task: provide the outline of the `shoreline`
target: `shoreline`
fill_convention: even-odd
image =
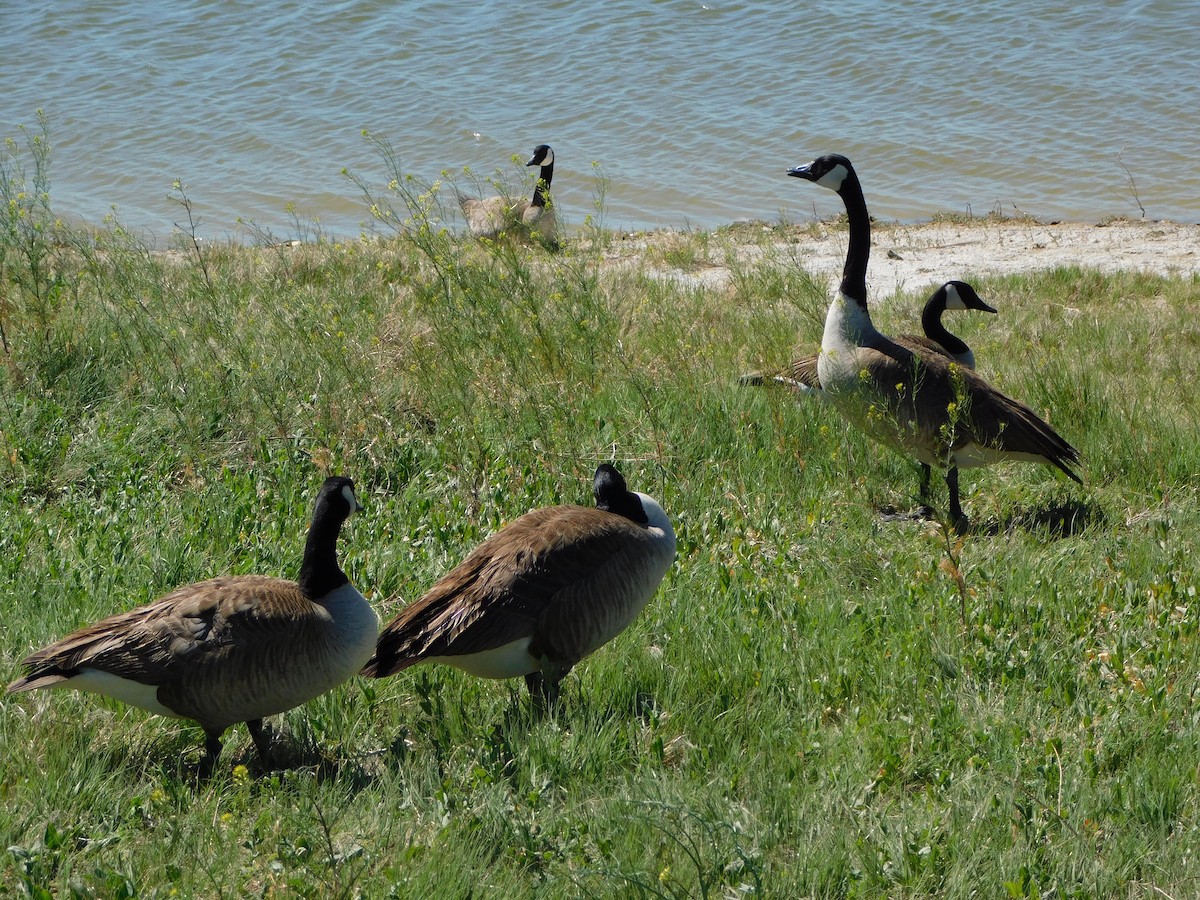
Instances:
[[[1040,221],[1032,217],[975,217],[945,215],[921,222],[873,221],[868,287],[870,302],[884,304],[903,293],[926,293],[949,279],[970,280],[1073,267],[1108,274],[1125,271],[1168,277],[1200,277],[1200,224],[1185,224],[1167,220],[1107,219],[1097,223]],[[847,232],[844,216],[793,223],[742,221],[710,228],[603,229],[602,267],[608,270],[638,270],[688,286],[720,290],[728,287],[733,278],[728,263],[731,253],[741,265],[753,265],[772,259],[798,265],[833,288],[839,280],[845,259]],[[318,241],[292,238],[256,246],[298,249],[318,243],[350,243],[364,239],[396,240],[396,235],[362,232],[355,238],[324,234]],[[237,240],[211,241],[201,237],[201,246],[231,245],[249,248],[256,245]],[[567,230],[567,242],[590,242],[585,230]],[[192,250],[164,249],[152,251],[171,257],[191,256]]]
[[[901,292],[923,290],[952,278],[970,281],[972,277],[999,276],[1072,266],[1101,272],[1136,271],[1170,277],[1200,276],[1200,224],[1128,219],[1106,220],[1097,224],[1062,222],[1043,223],[1031,218],[946,218],[914,223],[873,222],[869,284],[870,300],[883,301]],[[739,261],[749,262],[772,253],[790,257],[817,276],[836,284],[844,262],[846,231],[844,218],[789,225],[749,222],[690,232],[664,229],[622,233],[608,254],[615,264],[640,256],[652,272],[699,286],[721,288],[730,282],[729,267],[717,260],[724,254],[703,253],[688,267],[673,266],[663,260],[673,246],[682,246],[699,234],[707,234],[736,253]]]

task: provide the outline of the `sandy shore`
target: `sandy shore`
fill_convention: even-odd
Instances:
[[[885,300],[900,290],[921,290],[946,280],[1072,266],[1103,271],[1134,270],[1166,275],[1200,274],[1200,226],[1158,221],[1120,220],[1102,224],[1059,223],[1045,224],[1032,220],[1004,219],[978,219],[969,221],[873,225],[869,283],[872,300]],[[729,238],[740,257],[751,257],[774,251],[792,255],[800,265],[836,284],[844,262],[846,232],[844,224],[822,223],[788,228],[748,224],[729,229]],[[681,272],[661,263],[663,274],[716,287],[728,282],[729,268],[715,262]],[[627,258],[630,250],[662,248],[680,237],[670,231],[630,235],[616,255]],[[764,235],[774,233],[770,246],[764,247]],[[721,260],[722,253],[709,253],[710,260]]]

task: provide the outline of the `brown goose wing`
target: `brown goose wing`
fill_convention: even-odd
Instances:
[[[618,518],[614,531],[597,537],[590,550],[595,552],[595,560],[584,577],[577,577],[562,586],[554,596],[554,602],[546,607],[538,623],[538,630],[530,647],[531,654],[539,658],[544,657],[569,666],[591,653],[626,628],[658,586],[658,579],[654,577],[655,558],[660,554],[650,533],[634,523]]]
[[[953,360],[952,355],[942,344],[928,337],[916,335],[901,335],[892,339],[897,343],[923,356],[933,353]]]
[[[796,359],[786,368],[782,370],[774,376],[775,380],[779,380],[818,389],[820,385],[817,369],[819,354],[813,354]]]
[[[196,666],[217,663],[238,646],[296,628],[300,611],[311,605],[293,582],[261,576],[236,576],[209,580],[182,587],[147,605],[109,617],[85,627],[30,655],[21,663],[27,674],[8,686],[9,691],[32,690],[69,679],[84,668],[93,668],[148,685],[165,685],[193,673]]]
[[[859,351],[859,361],[870,374],[874,394],[883,400],[896,427],[894,442],[926,453],[936,460],[944,460],[948,452],[973,445],[1002,453],[1035,457],[1054,465],[1078,483],[1081,478],[1070,468],[1079,462],[1079,453],[1026,405],[998,391],[981,376],[942,353],[921,352],[906,342],[885,342]]]
[[[966,372],[970,377],[964,379],[967,389],[968,402],[962,426],[955,436],[955,449],[972,442],[984,447],[1004,452],[1038,457],[1055,466],[1079,484],[1083,482],[1071,466],[1080,464],[1079,452],[1027,405],[998,391],[973,372]]]
[[[459,202],[471,234],[476,237],[493,237],[523,219],[524,214],[529,205],[529,201],[524,199],[513,200],[500,196],[496,196],[479,199],[460,197]]]
[[[537,633],[549,621],[571,617],[579,605],[603,596],[600,585],[610,585],[612,561],[625,549],[631,537],[644,529],[615,514],[581,506],[558,506],[528,512],[483,542],[458,566],[440,579],[423,597],[406,607],[381,632],[375,655],[362,672],[383,678],[428,657],[464,655],[491,649]],[[598,578],[594,590],[580,587],[593,578]]]

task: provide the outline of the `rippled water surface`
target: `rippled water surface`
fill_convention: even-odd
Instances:
[[[830,4],[610,0],[606,4],[337,0],[314,4],[274,0],[71,0],[50,4],[0,3],[0,136],[13,137],[44,109],[52,132],[52,193],[55,210],[96,222],[115,206],[124,222],[164,237],[182,212],[167,199],[174,178],[186,183],[209,234],[235,233],[240,215],[287,234],[290,207],[336,234],[354,234],[367,217],[366,204],[341,170],[349,168],[382,185],[384,164],[362,135],[364,129],[390,140],[406,170],[431,179],[444,169],[519,175],[510,158],[546,141],[556,149],[555,196],[569,223],[591,213],[597,161],[608,178],[605,222],[615,226],[711,226],[743,218],[796,218],[838,210],[836,198],[783,174],[787,167],[835,149],[856,161],[874,215],[911,220],[946,211],[1022,210],[1039,216],[1092,221],[1112,215],[1140,216],[1200,221],[1200,4],[1193,0],[1123,0],[1086,4],[1023,0],[888,3],[851,0]]]

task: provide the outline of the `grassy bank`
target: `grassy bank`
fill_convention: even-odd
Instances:
[[[764,247],[749,264],[732,250],[746,230],[670,236],[651,251],[623,257],[613,235],[587,227],[556,255],[517,243],[466,243],[428,223],[436,199],[402,176],[374,200],[387,237],[340,243],[210,248],[183,238],[175,253],[153,253],[115,223],[90,234],[57,225],[30,166],[3,170],[0,399],[0,667],[8,681],[24,654],[78,625],[149,600],[178,584],[228,571],[295,575],[315,488],[329,471],[353,475],[367,511],[350,522],[340,543],[347,572],[387,618],[491,532],[534,505],[587,501],[595,463],[615,459],[632,487],[658,496],[679,532],[679,559],[639,621],[570,676],[557,715],[533,719],[521,688],[427,666],[378,683],[358,679],[276,721],[295,765],[263,774],[244,728],[232,731],[215,778],[196,783],[200,730],[90,697],[25,695],[0,702],[0,889],[18,896],[719,897],[1190,896],[1199,890],[1200,770],[1194,699],[1200,676],[1198,584],[1200,287],[1195,280],[1062,269],[975,282],[1000,316],[955,318],[987,377],[1048,416],[1085,457],[1084,489],[1041,467],[1015,465],[965,473],[963,499],[976,529],[957,541],[935,525],[882,523],[876,508],[914,503],[916,466],[869,443],[821,406],[735,385],[738,372],[788,360],[799,344],[816,346],[829,287],[802,270],[804,229],[757,229]],[[882,330],[913,330],[924,284],[877,316]],[[682,277],[711,257],[732,261],[730,283],[713,288]]]

